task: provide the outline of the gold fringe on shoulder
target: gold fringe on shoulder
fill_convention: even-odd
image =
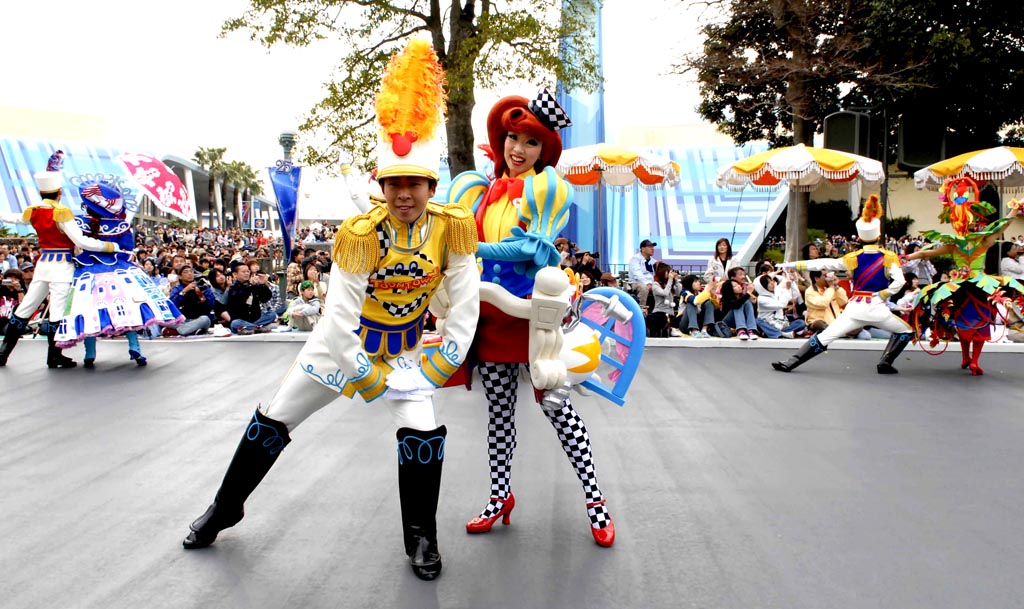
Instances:
[[[72,221],[74,217],[74,214],[71,209],[63,205],[55,204],[54,207],[53,217],[54,221],[59,223],[62,222]]]
[[[380,259],[380,244],[377,233],[377,226],[387,217],[387,210],[380,206],[376,206],[368,212],[347,218],[336,234],[332,258],[343,272],[358,273],[369,273],[373,271]]]
[[[852,271],[857,268],[858,264],[858,255],[864,250],[856,250],[858,251],[851,252],[843,256],[842,259],[848,271]]]
[[[428,207],[436,214],[444,215],[445,221],[445,238],[449,251],[458,254],[472,254],[476,252],[478,243],[478,236],[475,218],[470,210],[465,206],[453,203],[446,205],[428,203]]]
[[[23,221],[27,222],[31,221],[32,214],[34,209],[39,206],[32,206],[25,208],[22,215]]]

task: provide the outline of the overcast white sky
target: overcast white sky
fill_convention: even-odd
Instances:
[[[344,50],[339,43],[329,42],[302,49],[280,46],[267,50],[238,33],[222,40],[217,37],[222,22],[245,11],[246,0],[180,0],[158,3],[123,0],[51,0],[47,2],[7,2],[0,20],[0,47],[4,77],[0,92],[0,104],[99,115],[107,121],[111,141],[105,143],[123,149],[147,150],[189,158],[197,147],[227,146],[229,157],[265,167],[281,155],[276,136],[283,130],[295,129],[302,115],[323,97],[321,88]],[[682,124],[700,122],[693,108],[699,102],[695,86],[682,77],[664,75],[682,51],[700,47],[694,16],[685,14],[678,0],[605,0],[604,23],[607,132],[611,139],[619,128],[630,125]]]

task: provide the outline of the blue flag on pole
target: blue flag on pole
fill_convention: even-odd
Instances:
[[[301,177],[301,167],[292,165],[288,163],[279,163],[277,167],[269,168],[269,173],[275,195],[277,199],[277,205],[286,257],[290,256],[295,231],[297,214],[297,193]]]

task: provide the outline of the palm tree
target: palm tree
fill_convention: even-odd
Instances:
[[[234,182],[237,188],[241,188],[243,192],[242,197],[243,203],[249,201],[249,206],[250,214],[253,213],[254,205],[253,207],[252,197],[262,194],[262,186],[257,173],[252,166],[244,162],[232,162]]]
[[[223,179],[224,169],[224,155],[227,148],[205,148],[199,147],[194,154],[193,159],[202,169],[208,173],[209,181],[209,203],[211,214],[215,211],[217,211],[217,228],[223,227],[223,207],[219,210],[216,210],[215,202],[216,182]]]

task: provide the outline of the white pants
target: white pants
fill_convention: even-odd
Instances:
[[[877,299],[869,303],[850,301],[836,320],[817,336],[818,341],[825,347],[838,338],[869,325],[886,330],[893,334],[912,332],[912,328],[904,321],[892,313],[886,304]]]
[[[18,318],[28,319],[36,310],[49,293],[50,298],[48,318],[50,322],[59,323],[62,318],[65,308],[71,283],[46,281],[34,278],[30,283],[24,298],[14,313]]]
[[[290,432],[308,417],[339,397],[340,394],[311,379],[294,363],[276,394],[265,408],[261,408],[262,413],[286,425]],[[437,429],[432,399],[421,401],[391,400],[381,397],[368,406],[375,407],[379,404],[387,408],[391,414],[396,428],[406,427],[422,431]]]

